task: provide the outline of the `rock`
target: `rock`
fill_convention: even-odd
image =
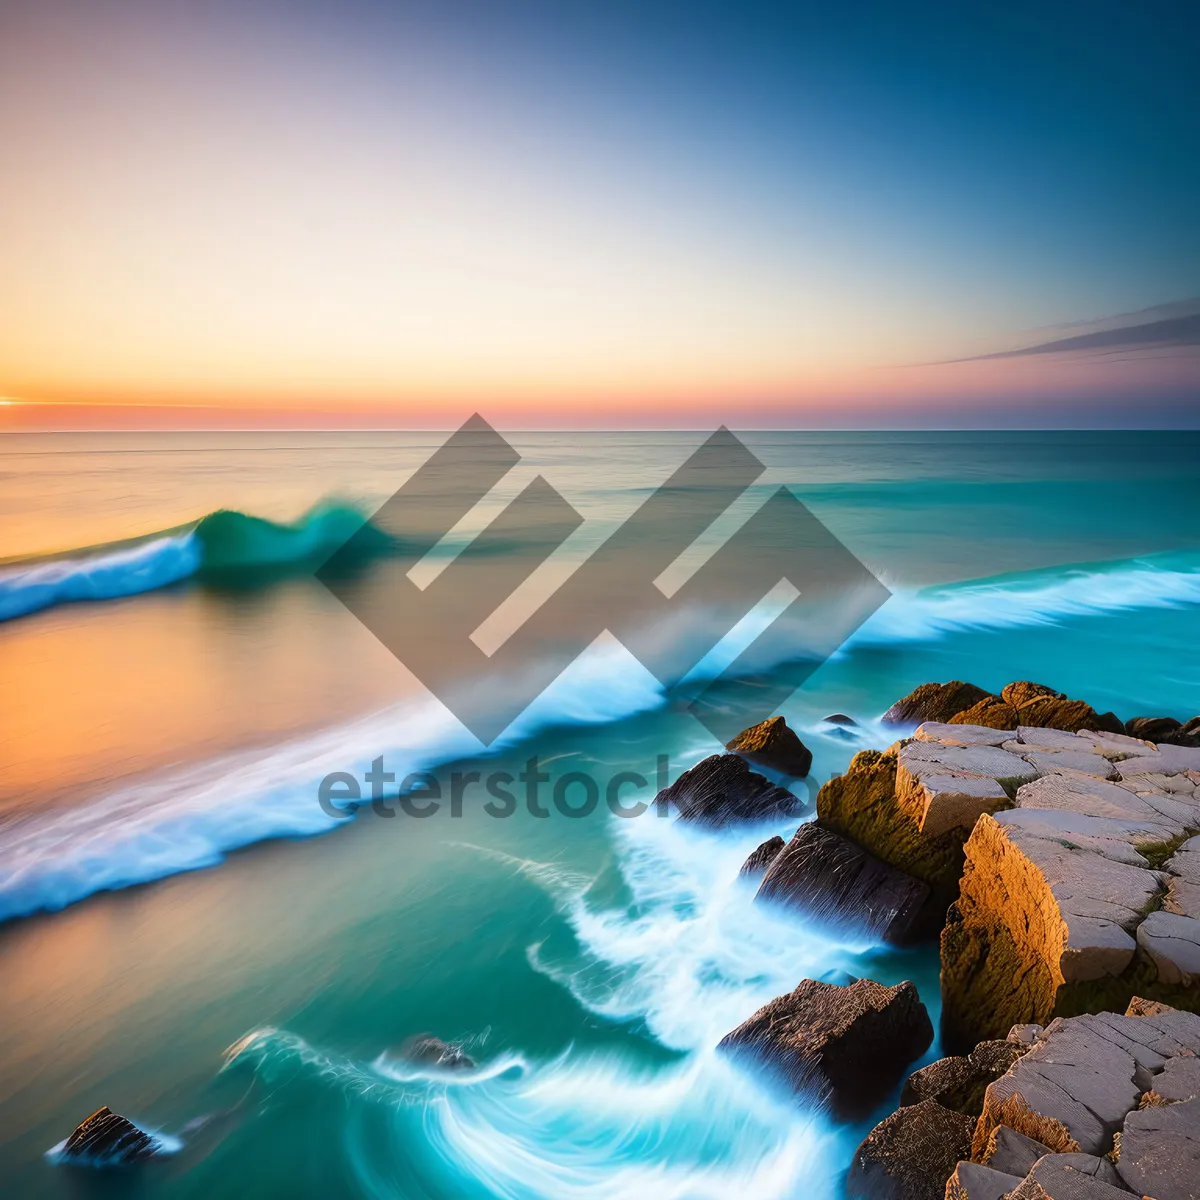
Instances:
[[[1169,985],[1179,985],[1189,988],[1200,981],[1200,919],[1160,910],[1149,914],[1136,930],[1137,942],[1146,952],[1155,965],[1159,982]]]
[[[1023,1183],[1011,1193],[1011,1200],[1130,1200],[1129,1192],[1102,1177],[1106,1174],[1101,1167],[1090,1169],[1094,1163],[1105,1163],[1094,1156],[1070,1154],[1050,1154],[1036,1163]]]
[[[920,918],[930,891],[926,885],[873,857],[853,842],[813,821],[801,826],[787,846],[772,860],[755,899],[793,907],[817,922],[838,929],[866,932],[890,942],[903,943],[921,934]]]
[[[1125,732],[1130,736],[1155,743],[1167,740],[1169,736],[1182,728],[1182,723],[1174,718],[1166,717],[1135,717],[1125,722]]]
[[[857,727],[858,723],[854,719],[847,715],[842,713],[834,713],[823,718],[823,722],[837,725]]]
[[[997,1170],[1023,1179],[1039,1159],[1051,1151],[1048,1146],[1005,1125],[998,1125],[992,1132],[981,1156],[982,1161]]]
[[[1043,1026],[1035,1023],[1026,1023],[1013,1026],[1006,1036],[1006,1040],[1020,1046],[1029,1046],[1034,1044],[1040,1037],[1043,1031]]]
[[[1000,729],[956,721],[949,723],[927,722],[922,724],[913,735],[918,740],[936,742],[946,745],[961,746],[986,745],[999,747],[1016,737],[1015,727]]]
[[[400,1056],[409,1061],[425,1066],[454,1070],[467,1070],[476,1068],[476,1062],[460,1048],[429,1034],[415,1036],[404,1043],[399,1052]]]
[[[1157,1200],[1200,1200],[1200,1098],[1148,1108],[1129,1113],[1120,1136],[1120,1156],[1116,1166],[1121,1184],[1139,1196],[1152,1196]]]
[[[775,835],[758,846],[745,861],[739,873],[741,877],[754,877],[763,875],[784,848],[785,842],[780,835]]]
[[[1155,1016],[1176,1011],[1170,1006],[1163,1003],[1134,996],[1129,1003],[1125,1015],[1131,1017]]]
[[[993,696],[987,696],[974,705],[949,719],[951,724],[969,724],[982,727],[1007,730],[1014,729],[1019,720],[1017,710],[1000,698]]]
[[[1200,838],[1191,837],[1200,825],[1200,805],[1191,766],[1196,750],[1170,746],[1155,751],[1122,736],[1048,731],[1042,737],[1021,725],[1018,740],[1004,743],[1008,753],[1037,742],[1022,758],[1045,770],[1065,755],[1068,766],[1019,787],[1014,807],[981,816],[965,846],[959,897],[950,910],[942,937],[944,1033],[952,1050],[1026,1022],[1046,1023],[1055,1016],[1106,1007],[1123,1010],[1135,994],[1191,1008],[1200,1007],[1200,990],[1192,985],[1200,975]],[[1092,748],[1082,753],[1072,748],[1071,737]]]
[[[1046,699],[1061,700],[1067,699],[1065,695],[1047,686],[1029,681],[1017,681],[1009,684],[1001,690],[1001,698],[1015,709],[1019,709],[1024,705],[1033,701]]]
[[[1029,1047],[1008,1040],[981,1042],[969,1055],[943,1058],[913,1073],[905,1084],[900,1101],[902,1106],[932,1099],[948,1109],[973,1116],[981,1115],[986,1087],[1006,1072]]]
[[[974,1123],[972,1118],[945,1108],[930,1099],[898,1110],[875,1127],[857,1149],[847,1180],[847,1195],[860,1200],[941,1200],[946,1194],[947,1182],[959,1161],[968,1157]]]
[[[889,1091],[905,1065],[924,1052],[932,1042],[933,1028],[914,985],[908,981],[890,988],[864,978],[846,987],[806,979],[793,992],[776,998],[720,1041],[720,1050],[761,1063],[800,1096],[828,1104],[836,1115],[846,1116],[867,1111]]]
[[[754,822],[794,815],[803,803],[790,791],[772,784],[763,776],[751,771],[745,759],[735,754],[712,755],[685,772],[672,784],[657,795],[656,804],[672,805],[678,810],[680,820],[718,827],[737,822]]]
[[[158,1151],[158,1143],[126,1118],[114,1113],[107,1107],[101,1107],[82,1122],[67,1139],[61,1151],[62,1160],[93,1164],[114,1165],[130,1164],[151,1158]]]
[[[948,1181],[945,1190],[945,1200],[999,1200],[1022,1182],[1022,1177],[1007,1174],[988,1166],[960,1160]]]
[[[816,802],[820,824],[853,841],[879,860],[926,884],[930,890],[917,932],[936,934],[947,908],[957,894],[962,865],[963,846],[968,830],[959,826],[935,837],[924,834],[920,825],[924,802],[907,804],[897,794],[897,753],[872,751],[857,753],[844,775],[833,778],[820,789]]]
[[[1194,1055],[1200,1048],[1200,1015],[1173,1011],[1159,1016],[1128,1017],[1107,1013],[1055,1020],[1036,1047],[1017,1060],[1010,1071],[987,1087],[983,1111],[975,1130],[972,1158],[983,1159],[996,1126],[1005,1125],[1041,1142],[1056,1154],[1080,1152],[1101,1157],[1112,1148],[1114,1134],[1120,1131],[1154,1077],[1176,1054]]]
[[[956,680],[944,684],[928,683],[919,686],[906,696],[894,703],[880,719],[884,724],[917,725],[926,721],[948,722],[955,716],[991,695],[975,685]]]
[[[743,731],[727,744],[726,749],[745,758],[750,762],[790,777],[801,778],[806,776],[811,768],[812,754],[786,722],[784,716],[775,716]]]

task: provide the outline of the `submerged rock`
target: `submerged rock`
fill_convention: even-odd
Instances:
[[[896,944],[909,941],[921,934],[920,919],[930,890],[924,883],[880,861],[851,841],[813,821],[802,826],[771,862],[755,899],[794,907],[819,923],[842,929],[864,931]]]
[[[856,1200],[941,1200],[946,1193],[946,1184],[960,1160],[969,1157],[974,1118],[946,1109],[931,1099],[898,1110],[874,1128],[857,1149],[847,1180],[847,1194]]]
[[[892,705],[880,719],[884,724],[914,725],[929,721],[948,722],[959,713],[990,697],[990,693],[972,684],[956,680],[944,684],[928,683],[921,685]]]
[[[808,774],[812,761],[812,754],[786,722],[784,716],[775,716],[743,731],[727,744],[726,749],[743,757],[752,763],[781,773],[786,776],[802,778]]]
[[[858,723],[851,717],[843,713],[834,713],[822,718],[825,723],[843,726],[848,726],[857,727]]]
[[[778,835],[774,835],[755,849],[744,863],[739,873],[741,877],[750,877],[763,875],[784,848],[785,843],[782,837]]]
[[[672,784],[657,795],[655,803],[675,806],[680,819],[718,827],[735,822],[754,822],[794,815],[802,808],[802,801],[793,793],[772,783],[760,774],[751,771],[745,759],[738,755],[727,753],[708,757],[684,773]]]
[[[404,1043],[399,1052],[401,1057],[420,1065],[455,1070],[468,1070],[477,1067],[475,1061],[460,1048],[430,1034],[416,1035]]]
[[[146,1160],[154,1156],[159,1147],[156,1141],[126,1118],[114,1113],[107,1107],[102,1107],[85,1119],[74,1131],[63,1146],[61,1153],[63,1160],[106,1165],[122,1165]]]
[[[933,1040],[932,1024],[912,982],[906,982],[890,988],[870,980],[859,980],[846,987],[806,979],[793,992],[776,998],[720,1041],[719,1049],[763,1064],[800,1096],[830,1105],[835,1114],[845,1116],[867,1111],[889,1091],[905,1065],[924,1052]]]

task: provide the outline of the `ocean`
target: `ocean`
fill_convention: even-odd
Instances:
[[[758,906],[737,869],[760,840],[796,825],[715,832],[681,827],[655,813],[565,815],[548,798],[566,774],[642,776],[627,798],[649,802],[665,762],[670,778],[720,747],[684,699],[604,634],[486,748],[313,576],[313,569],[439,447],[445,434],[324,433],[9,435],[0,445],[0,1178],[13,1196],[529,1198],[835,1197],[857,1142],[896,1098],[856,1124],[837,1124],[713,1053],[719,1037],[802,978],[913,980],[937,1024],[937,949],[894,950]],[[741,520],[784,484],[892,593],[780,709],[815,755],[805,798],[859,750],[892,741],[878,715],[919,682],[963,678],[990,689],[1030,677],[1123,717],[1200,713],[1200,434],[1148,432],[860,433],[750,432],[739,437],[767,469],[742,502]],[[521,460],[477,525],[540,472],[584,518],[566,553],[581,561],[689,456],[702,433],[507,433]],[[49,1152],[102,1103],[160,1134],[173,1152],[130,1173],[61,1166]],[[319,804],[320,780],[337,771],[360,777],[377,757],[398,777],[427,769],[448,793],[429,819],[383,804],[345,815]],[[533,757],[546,777],[544,817],[521,801],[496,817],[480,785],[449,804],[453,773],[519,776]],[[460,1073],[416,1068],[401,1052],[408,1038],[427,1032],[462,1046],[477,1065]],[[467,522],[423,566],[436,575],[478,531]],[[661,639],[696,636],[683,622],[657,629]],[[838,711],[858,722],[848,731],[822,721]]]

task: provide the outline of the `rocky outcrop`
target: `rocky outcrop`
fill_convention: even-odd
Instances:
[[[1200,1015],[1165,1009],[1141,1018],[1104,1013],[1057,1020],[1047,1027],[1032,1050],[986,1090],[984,1110],[973,1134],[972,1160],[1010,1174],[1023,1173],[1023,1183],[1011,1192],[1012,1200],[1044,1196],[1078,1196],[1082,1200],[1126,1200],[1129,1193],[1164,1200],[1198,1200],[1200,1187]]]
[[[871,980],[858,980],[847,987],[805,979],[793,992],[776,998],[720,1041],[719,1048],[725,1052],[761,1065],[802,1098],[829,1106],[838,1116],[852,1116],[868,1110],[888,1093],[905,1065],[923,1053],[931,1043],[934,1030],[912,982],[886,987]]]
[[[956,680],[944,684],[928,683],[919,686],[906,696],[894,703],[880,719],[884,724],[899,725],[918,725],[927,721],[948,722],[956,715],[990,696],[985,690],[969,683]]]
[[[931,1100],[901,1108],[875,1127],[856,1151],[847,1180],[847,1194],[855,1200],[940,1200],[946,1193],[946,1181],[959,1160],[968,1156],[975,1122],[972,1118],[945,1108]]]
[[[751,878],[763,876],[767,870],[786,846],[782,836],[774,835],[755,849],[746,860],[739,873],[741,877]]]
[[[980,815],[967,842],[959,898],[950,910],[942,937],[943,1031],[950,1048],[1002,1035],[1012,1025],[1107,1008],[1123,1011],[1134,994],[1193,1009],[1200,1003],[1200,852],[1200,795],[1200,751],[1171,746],[1157,747],[1125,735],[1019,728],[998,749],[1021,757],[1041,774],[1017,788],[1013,805]]]
[[[1133,718],[1125,723],[1125,731],[1132,736],[1148,740],[1157,744],[1171,744],[1190,748],[1200,747],[1200,715],[1184,723],[1169,717],[1139,717]]]
[[[928,721],[969,724],[992,728],[1013,729],[1020,725],[1031,727],[1050,727],[1069,731],[1092,730],[1125,733],[1125,726],[1113,712],[1099,714],[1085,702],[1071,699],[1047,686],[1029,681],[1019,681],[1008,684],[998,696],[961,680],[944,684],[930,683],[922,685],[893,705],[881,719],[885,724],[917,725]]]
[[[939,1076],[938,1067],[967,1060],[943,1060],[914,1074],[904,1095],[923,1094],[917,1103],[901,1108],[872,1131],[856,1153],[849,1180],[850,1195],[879,1200],[1000,1200],[1129,1200],[1130,1194],[1162,1200],[1200,1200],[1200,1016],[1157,1005],[1143,1018],[1107,1013],[1058,1020],[1029,1037],[1036,1026],[1012,1030],[1005,1041],[982,1044],[972,1054],[997,1066],[999,1046],[1013,1061],[985,1087],[978,1118],[956,1111],[926,1093]],[[943,1147],[961,1149],[969,1144],[956,1163],[949,1163]]]
[[[836,929],[865,933],[893,943],[909,942],[921,932],[920,920],[929,894],[926,885],[876,859],[853,842],[813,821],[801,826],[790,842],[775,856],[760,885],[756,900],[789,906],[815,922]]]
[[[655,804],[675,807],[681,820],[714,827],[776,819],[798,813],[803,804],[792,792],[773,784],[761,775],[750,770],[747,761],[739,755],[727,754],[709,756],[682,774],[673,784],[659,792]]]
[[[424,1034],[409,1039],[399,1050],[400,1056],[419,1065],[451,1070],[470,1070],[476,1067],[475,1061],[460,1048],[432,1035]]]
[[[153,1157],[160,1147],[157,1141],[124,1117],[114,1113],[107,1107],[102,1107],[88,1117],[77,1127],[64,1144],[60,1153],[64,1161],[113,1166],[135,1163]]]
[[[808,774],[812,763],[812,753],[787,724],[784,716],[774,716],[743,731],[727,744],[726,749],[741,756],[754,764],[780,773],[787,777],[802,778]]]

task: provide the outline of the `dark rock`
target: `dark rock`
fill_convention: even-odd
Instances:
[[[763,875],[784,847],[785,843],[781,836],[775,835],[763,843],[752,852],[743,865],[739,874],[743,877]]]
[[[1170,717],[1141,717],[1133,717],[1125,723],[1124,732],[1130,736],[1157,743],[1182,729],[1182,723]]]
[[[1126,723],[1124,731],[1132,736],[1159,744],[1170,744],[1193,748],[1200,746],[1200,717],[1194,718],[1184,724],[1172,718],[1166,717],[1136,717]]]
[[[969,1159],[974,1121],[971,1117],[946,1109],[934,1101],[928,1100],[898,1110],[874,1128],[856,1151],[847,1181],[847,1193],[858,1200],[943,1200],[947,1183],[960,1160]]]
[[[1028,1047],[1004,1040],[981,1042],[970,1055],[943,1058],[913,1073],[905,1084],[900,1102],[904,1106],[931,1099],[954,1111],[977,1117],[981,1115],[986,1087],[1006,1072]]]
[[[993,1132],[982,1157],[985,1163],[999,1171],[1024,1178],[1039,1159],[1052,1152],[1046,1145],[1005,1125],[1000,1125]]]
[[[127,1164],[146,1160],[156,1153],[158,1145],[152,1138],[124,1117],[114,1113],[107,1107],[102,1107],[85,1119],[68,1138],[62,1150],[63,1160],[109,1165]]]
[[[867,853],[853,842],[813,821],[802,826],[771,864],[755,899],[789,905],[825,925],[864,931],[894,943],[906,942],[924,933],[920,920],[929,891],[927,885]]]
[[[834,713],[823,718],[824,722],[837,725],[850,726],[856,726],[859,724],[854,719],[847,715],[842,713]]]
[[[1111,710],[1097,716],[1097,723],[1094,727],[1095,731],[1121,734],[1125,732],[1124,722]]]
[[[429,1034],[414,1036],[403,1044],[399,1052],[400,1056],[409,1061],[425,1066],[454,1070],[474,1069],[476,1065],[475,1061],[460,1048]]]
[[[726,749],[743,757],[754,764],[777,771],[786,776],[800,778],[807,775],[812,763],[812,754],[786,722],[783,716],[776,716],[744,730],[726,745]]]
[[[1007,1174],[990,1167],[967,1161],[960,1161],[948,1181],[945,1190],[945,1200],[1000,1200],[1022,1183],[1022,1178]]]
[[[881,719],[885,724],[918,725],[927,721],[948,723],[956,715],[990,696],[988,692],[972,684],[960,681],[952,681],[944,684],[928,683],[921,685],[891,706]]]
[[[674,805],[681,819],[718,827],[735,822],[753,822],[795,815],[804,803],[791,792],[773,784],[760,774],[751,771],[745,759],[735,754],[712,755],[685,772],[672,784],[657,795],[656,804]]]
[[[830,1105],[836,1115],[849,1116],[866,1112],[887,1094],[905,1065],[924,1052],[933,1040],[932,1024],[912,982],[906,982],[890,988],[870,980],[859,980],[847,987],[805,979],[793,992],[776,998],[720,1041],[720,1049],[764,1064],[800,1096]]]

